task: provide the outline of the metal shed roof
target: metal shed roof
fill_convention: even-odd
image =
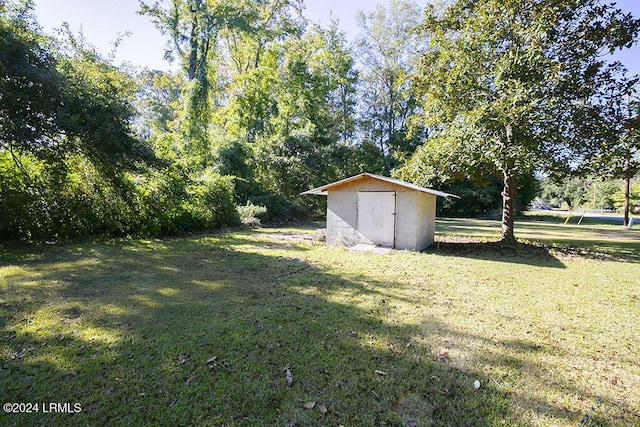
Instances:
[[[361,174],[331,183],[301,193],[301,195],[327,195],[328,190],[345,184],[351,182],[360,180],[366,178],[376,179],[403,187],[410,189],[443,197],[450,197],[461,198],[455,195],[436,190],[418,186],[404,181],[382,176],[369,173],[361,173]]]

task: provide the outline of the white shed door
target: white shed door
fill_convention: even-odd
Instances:
[[[359,232],[366,238],[376,245],[390,247],[394,247],[395,225],[395,192],[358,192],[358,206],[357,227]]]

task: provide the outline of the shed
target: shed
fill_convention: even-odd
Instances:
[[[300,193],[304,195],[327,195],[327,221],[326,240],[328,245],[339,245],[374,244],[380,246],[419,251],[434,243],[436,204],[436,197],[459,197],[443,192],[418,186],[404,181],[367,173],[357,175]]]

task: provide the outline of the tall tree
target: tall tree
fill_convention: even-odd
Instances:
[[[354,85],[356,76],[353,67],[353,59],[347,48],[345,36],[334,25],[325,30],[315,25],[301,37],[290,37],[278,50],[280,57],[273,63],[276,67],[269,90],[271,99],[267,125],[269,131],[262,134],[255,145],[257,164],[263,184],[277,193],[290,197],[296,196],[301,191],[342,176],[345,165],[346,140],[353,131]]]
[[[514,204],[517,178],[539,167],[549,170],[573,168],[608,135],[601,134],[599,124],[603,121],[597,100],[604,93],[615,88],[614,74],[620,69],[620,64],[609,65],[601,59],[601,55],[632,44],[637,38],[640,21],[609,4],[602,4],[597,0],[583,0],[568,2],[552,2],[533,0],[457,0],[440,15],[430,6],[420,31],[431,38],[430,45],[423,53],[414,77],[414,87],[423,109],[420,119],[423,124],[440,127],[437,135],[427,140],[405,167],[403,172],[411,176],[421,169],[420,163],[436,158],[444,160],[437,168],[454,173],[467,173],[480,167],[492,167],[501,173],[503,180],[502,240],[514,239]]]
[[[224,0],[170,0],[168,5],[157,2],[151,5],[140,0],[140,13],[149,17],[159,30],[168,37],[167,57],[179,59],[188,81],[183,91],[183,104],[177,122],[180,133],[173,136],[182,138],[181,144],[196,157],[202,168],[213,162],[212,154],[215,149],[212,135],[217,131],[212,125],[216,109],[227,101],[229,92],[225,86],[232,80],[235,74],[244,74],[258,67],[262,56],[271,42],[297,30],[297,23],[294,16],[300,5],[300,0],[239,0],[232,2]]]
[[[603,177],[621,179],[624,184],[624,205],[623,210],[624,218],[623,225],[627,227],[629,223],[630,201],[630,181],[640,173],[640,101],[635,87],[638,81],[638,76],[630,80],[622,76],[620,90],[603,99],[603,107],[609,112],[606,123],[612,136],[602,140],[594,153],[589,153],[585,160],[585,171]]]
[[[129,220],[133,202],[128,174],[139,170],[153,158],[148,146],[140,141],[133,133],[135,81],[128,75],[105,60],[80,38],[68,34],[66,40],[58,41],[42,34],[33,16],[30,2],[3,2],[0,6],[0,120],[0,233],[24,238],[64,236],[85,232],[124,231],[123,220]]]
[[[27,4],[4,11],[0,14],[0,82],[0,150],[6,150],[11,153],[28,153],[52,162],[62,159],[68,152],[81,152],[102,168],[124,168],[134,166],[136,161],[147,158],[150,154],[145,145],[135,138],[132,131],[132,125],[135,114],[133,103],[136,85],[130,77],[111,65],[79,40],[70,35],[65,47],[67,54],[61,54],[62,46],[39,33],[39,28],[32,16],[31,5]]]
[[[387,174],[393,166],[392,161],[394,155],[409,154],[415,149],[406,137],[407,118],[415,111],[417,106],[411,92],[408,77],[412,71],[418,49],[422,43],[422,37],[412,30],[420,24],[422,11],[413,0],[391,0],[387,7],[378,4],[375,10],[367,13],[360,11],[356,17],[362,32],[356,41],[356,48],[359,64],[362,69],[359,85],[360,131],[365,141],[376,144],[384,160]]]
[[[183,139],[182,144],[186,150],[192,153],[201,167],[205,167],[209,159],[211,148],[208,125],[211,118],[212,89],[216,81],[216,71],[210,65],[217,51],[219,32],[228,25],[236,11],[232,5],[227,2],[211,0],[171,0],[170,5],[164,6],[157,2],[152,5],[140,1],[140,14],[148,16],[159,30],[169,39],[165,56],[169,59],[178,59],[182,68],[186,74],[188,83],[184,86],[183,105],[178,118],[179,129]]]

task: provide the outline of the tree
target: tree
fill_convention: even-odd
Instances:
[[[420,31],[431,39],[429,47],[423,52],[414,79],[414,88],[422,106],[421,123],[439,127],[437,136],[426,141],[404,171],[419,170],[414,163],[436,155],[452,164],[440,164],[441,168],[468,172],[491,166],[503,176],[502,240],[512,240],[514,236],[514,204],[517,178],[537,168],[549,170],[571,169],[607,135],[600,134],[598,125],[603,121],[598,98],[614,86],[612,77],[620,68],[620,64],[607,65],[599,55],[632,44],[638,35],[640,21],[610,5],[602,5],[598,0],[583,0],[572,2],[544,2],[533,0],[488,0],[484,1],[458,0],[439,15],[430,6]]]
[[[0,73],[3,77],[0,81],[0,150],[6,150],[11,153],[29,153],[51,162],[62,160],[67,153],[81,152],[102,168],[131,168],[138,161],[151,159],[151,154],[145,145],[135,138],[132,131],[132,125],[135,114],[133,103],[136,85],[126,74],[121,72],[100,57],[97,53],[69,35],[67,46],[56,46],[55,42],[40,34],[28,5],[0,15]],[[70,54],[64,55],[55,50],[66,49]]]
[[[247,72],[259,66],[261,57],[269,43],[297,29],[296,23],[289,13],[298,6],[300,0],[242,0],[231,2],[224,0],[171,0],[169,5],[165,7],[156,1],[152,6],[140,0],[140,14],[148,16],[160,31],[168,37],[167,58],[178,58],[188,80],[183,90],[183,104],[176,122],[179,132],[174,135],[194,158],[195,167],[204,168],[213,162],[212,153],[216,148],[212,144],[214,130],[211,125],[218,105],[225,103],[228,93],[223,85],[232,79],[235,72]]]
[[[601,176],[616,179],[622,179],[624,183],[624,205],[623,210],[624,218],[623,225],[628,227],[629,221],[631,180],[640,173],[640,100],[635,90],[638,81],[638,77],[631,79],[621,78],[620,91],[615,92],[605,99],[604,106],[608,112],[606,124],[612,137],[601,141],[595,152],[587,156],[584,169],[589,173],[599,174]]]
[[[587,202],[594,198],[592,189],[593,181],[575,177],[570,179],[564,179],[560,182],[555,182],[549,178],[543,179],[541,183],[541,197],[553,205],[562,206],[564,203],[570,209],[574,209],[583,205]],[[600,189],[604,190],[603,185]]]
[[[106,61],[80,38],[68,34],[65,40],[59,41],[43,35],[33,17],[29,1],[19,4],[3,3],[0,7],[0,142],[0,230],[3,234],[29,238],[36,236],[65,236],[85,232],[122,232],[132,210],[133,200],[128,174],[139,170],[155,160],[150,148],[138,139],[133,131],[135,83],[129,76]]]
[[[177,113],[180,108],[180,96],[185,83],[181,75],[174,72],[144,69],[136,76],[139,84],[136,107],[138,115],[136,122],[138,133],[144,138],[153,142],[156,150],[160,149],[158,143],[162,136],[172,131],[174,124],[177,119]],[[162,150],[164,155],[168,154],[166,150]]]
[[[189,169],[194,172],[211,167],[219,174],[234,177],[237,203],[274,201],[274,210],[269,205],[269,216],[283,205],[295,203],[300,192],[328,180],[335,180],[351,167],[349,145],[355,132],[354,115],[356,74],[344,34],[333,23],[327,29],[309,25],[300,18],[301,0],[241,0],[234,2],[219,0],[172,0],[151,5],[141,2],[141,13],[147,15],[169,37],[171,53],[181,61],[187,83],[181,96],[182,103],[164,137],[159,135],[153,139],[181,153],[176,158],[192,158]],[[198,88],[208,88],[206,95]]]
[[[413,0],[392,0],[387,7],[378,5],[374,11],[367,13],[360,11],[356,17],[363,34],[356,40],[356,49],[362,73],[359,83],[359,100],[360,110],[359,127],[365,141],[376,144],[384,161],[386,174],[394,167],[393,158],[411,154],[415,148],[415,141],[407,137],[407,120],[417,107],[415,100],[410,89],[408,77],[412,71],[418,49],[421,44],[421,37],[412,30],[420,23],[421,10]]]
[[[294,197],[304,190],[342,177],[347,165],[346,156],[348,149],[346,138],[353,132],[353,115],[355,74],[353,68],[353,59],[346,47],[346,38],[333,24],[327,31],[315,25],[300,38],[294,37],[287,39],[279,50],[280,58],[274,62],[275,68],[273,83],[269,89],[271,100],[270,114],[266,123],[269,130],[256,140],[256,168],[260,175],[260,180],[266,188],[287,197]]]

